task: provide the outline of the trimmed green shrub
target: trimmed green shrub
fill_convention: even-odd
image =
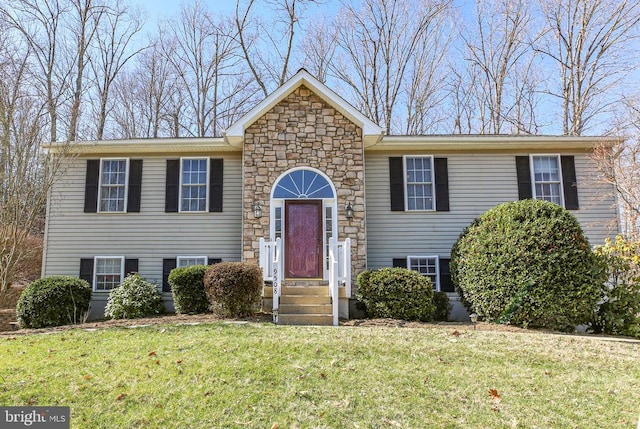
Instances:
[[[454,284],[470,312],[476,312],[483,320],[525,326],[544,327],[560,330],[568,330],[589,321],[601,297],[601,288],[606,276],[604,265],[592,250],[576,218],[568,211],[556,204],[537,200],[523,200],[499,205],[491,209],[477,219],[463,231],[453,248],[450,267]]]
[[[178,314],[194,314],[207,312],[209,308],[209,303],[205,292],[204,283],[204,276],[208,266],[204,265],[194,265],[190,266],[175,268],[169,274],[168,281],[171,287],[175,309]]]
[[[446,292],[439,291],[433,293],[433,301],[435,309],[433,319],[435,321],[448,321],[452,308],[448,296]]]
[[[162,297],[158,290],[157,286],[148,282],[137,273],[127,276],[124,280],[121,285],[111,290],[107,302],[105,310],[105,317],[115,319],[132,319],[161,314],[164,310],[164,306],[162,301]]]
[[[432,321],[435,309],[433,301],[433,288],[429,278],[417,272],[403,268],[384,268],[379,270],[364,271],[358,275],[356,297],[361,304],[360,308],[364,309],[368,317],[379,318],[392,318],[410,321]]]
[[[212,265],[206,270],[204,280],[205,291],[212,310],[223,317],[242,317],[255,314],[260,304],[263,286],[262,271],[257,265],[238,262],[223,262]]]
[[[630,336],[640,338],[640,242],[626,241],[622,236],[617,236],[615,242],[609,239],[606,240],[605,245],[597,247],[595,251],[606,263],[608,271],[608,281],[603,288],[604,297],[591,322],[591,329],[596,333]]]
[[[89,310],[92,292],[90,285],[84,280],[67,276],[53,276],[35,280],[23,291],[17,303],[16,312],[18,324],[22,328],[39,328],[81,323],[85,320]]]

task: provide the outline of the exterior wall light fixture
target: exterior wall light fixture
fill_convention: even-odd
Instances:
[[[255,218],[259,219],[260,218],[262,217],[262,209],[261,205],[257,202],[256,202],[252,205],[252,209],[254,213]]]
[[[346,218],[350,220],[353,219],[354,215],[354,209],[350,201],[345,205],[346,217]]]

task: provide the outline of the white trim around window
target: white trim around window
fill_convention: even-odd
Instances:
[[[435,255],[428,256],[418,255],[407,256],[407,268],[418,272],[423,275],[430,277],[433,285],[434,291],[440,291],[440,283],[439,256]]]
[[[94,256],[93,290],[97,292],[107,292],[121,284],[124,279],[125,261],[125,256]]]
[[[436,211],[434,159],[433,155],[403,155],[403,162],[404,184],[405,211]],[[426,169],[424,168],[426,160],[428,160],[428,178]],[[412,187],[413,192],[409,192]]]
[[[208,256],[177,256],[176,261],[176,267],[184,267],[194,265],[208,265]]]
[[[101,158],[99,168],[97,212],[104,213],[127,213],[127,208],[130,162],[129,158]],[[118,170],[107,172],[105,170],[107,165],[111,168],[118,165],[124,161],[124,173]],[[109,174],[109,180],[105,182],[105,174]],[[106,189],[109,189],[109,195],[105,195]],[[113,193],[115,190],[115,197]]]
[[[564,207],[564,201],[563,176],[562,172],[561,159],[559,154],[530,154],[532,197],[536,199],[552,202]],[[543,167],[541,170],[536,170],[536,166]],[[556,161],[554,166],[552,161]]]
[[[209,194],[210,172],[210,165],[209,158],[205,157],[180,157],[179,182],[179,191],[178,208],[179,212],[192,213],[201,213],[208,212],[209,208]],[[195,183],[183,183],[184,175],[184,167],[186,161],[200,161],[204,163],[205,173],[204,183],[199,182]],[[183,197],[186,198],[183,194],[183,187],[201,187],[204,186],[204,203],[202,207],[199,202],[197,209],[192,209],[194,201],[199,201],[203,198],[190,198],[189,203],[190,203],[188,208],[183,208]]]

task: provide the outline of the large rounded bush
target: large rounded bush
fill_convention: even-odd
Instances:
[[[224,317],[242,317],[254,314],[260,305],[263,283],[261,270],[257,265],[238,262],[222,262],[209,267],[205,273],[204,283],[207,296],[212,310]]]
[[[391,318],[407,320],[431,321],[434,315],[435,307],[433,300],[433,288],[429,278],[417,272],[403,268],[385,268],[378,270],[361,272],[357,278],[357,285],[356,298],[365,311],[368,317],[381,318]]]
[[[105,317],[115,319],[132,319],[161,314],[164,310],[161,294],[158,291],[157,287],[143,279],[139,274],[132,274],[125,278],[121,285],[111,290],[105,310]]]
[[[525,326],[533,326],[564,330],[588,322],[601,297],[601,288],[606,276],[602,261],[593,252],[576,218],[569,212],[556,204],[537,200],[523,200],[499,205],[486,212],[465,229],[453,247],[451,261],[451,270],[453,281],[467,308],[486,320]]]
[[[208,267],[204,265],[194,265],[190,266],[175,268],[170,273],[168,279],[171,289],[176,312],[180,314],[190,314],[203,313],[208,311],[209,305],[205,291],[204,284],[204,276]]]
[[[69,324],[82,323],[88,314],[92,291],[90,285],[85,281],[74,277],[62,276],[52,276],[34,281],[23,291],[17,303],[16,312],[18,324],[22,328],[39,328]]]

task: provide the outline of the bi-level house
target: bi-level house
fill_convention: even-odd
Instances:
[[[603,143],[603,138],[532,136],[391,136],[303,69],[235,123],[219,138],[139,139],[75,143],[77,155],[68,159],[66,173],[51,191],[47,219],[43,275],[75,275],[87,280],[94,289],[91,317],[100,318],[110,289],[120,284],[126,273],[137,272],[160,287],[170,309],[171,297],[167,276],[174,267],[221,261],[243,261],[262,265],[265,282],[264,305],[279,323],[337,323],[338,317],[348,317],[352,308],[356,275],[363,270],[400,265],[430,276],[437,290],[448,292],[454,305],[453,318],[466,317],[454,291],[449,271],[450,250],[463,228],[484,211],[502,202],[526,198],[548,199],[574,212],[594,245],[619,231],[613,187],[601,183],[591,157],[594,147]],[[52,144],[49,149],[55,157],[58,145]]]

